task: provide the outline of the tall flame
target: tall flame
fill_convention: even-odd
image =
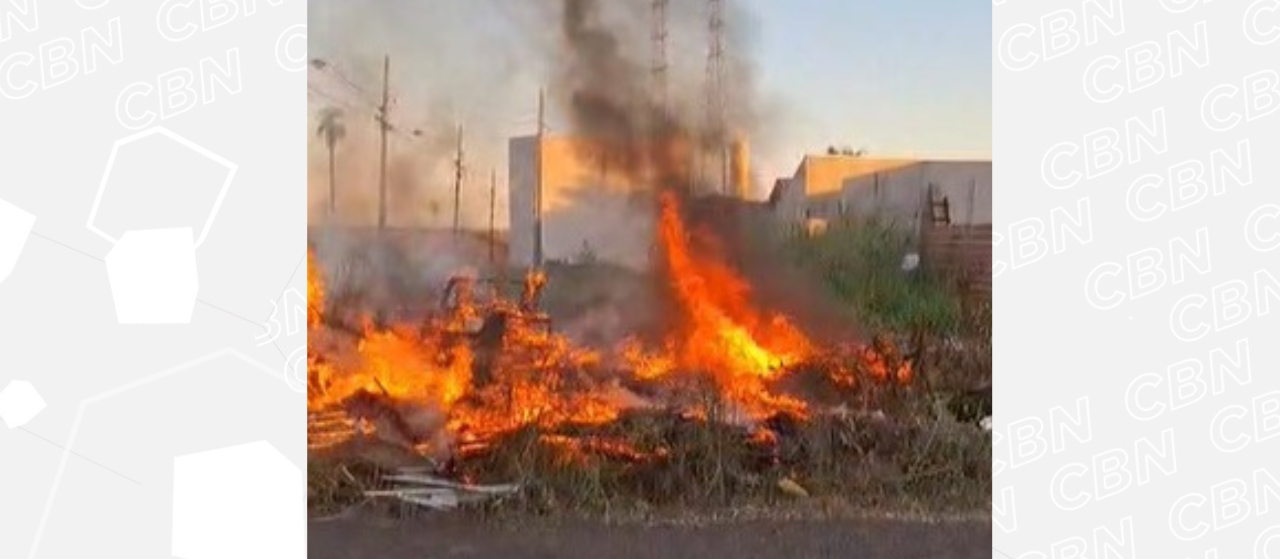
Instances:
[[[711,374],[731,397],[754,414],[776,411],[780,408],[795,412],[804,411],[802,402],[769,394],[763,381],[777,379],[787,367],[812,353],[812,343],[782,316],[767,316],[753,307],[748,300],[750,292],[748,284],[714,254],[706,251],[697,254],[680,214],[680,207],[674,192],[661,193],[658,234],[668,278],[680,311],[680,330],[670,345],[675,348],[677,362],[682,368]]]
[[[478,441],[531,424],[548,428],[568,424],[597,424],[615,420],[628,408],[666,403],[678,404],[688,415],[710,419],[713,411],[729,413],[733,418],[759,421],[778,413],[809,416],[806,402],[774,391],[775,383],[798,364],[823,355],[813,342],[786,318],[763,312],[751,303],[749,283],[726,263],[716,248],[695,238],[682,218],[680,202],[674,193],[661,193],[656,237],[661,253],[659,271],[673,303],[672,327],[660,347],[646,347],[634,339],[613,350],[624,365],[623,372],[603,367],[604,358],[541,326],[547,321],[529,301],[479,301],[469,282],[458,284],[457,305],[421,324],[365,325],[350,351],[334,351],[325,343],[314,344],[317,359],[309,360],[312,386],[308,398],[309,409],[319,412],[342,403],[352,396],[367,393],[438,409],[446,416],[445,429],[459,441]],[[308,319],[319,341],[325,341],[324,279],[315,255],[308,251]],[[859,358],[870,378],[886,382],[898,360],[868,347]],[[690,402],[665,388],[683,389],[683,380],[708,380],[718,404]],[[677,396],[671,402],[652,402],[625,388],[630,382],[643,387],[661,387],[658,398]],[[897,381],[910,381],[908,364],[896,371]],[[543,279],[535,269],[527,280],[535,288]],[[855,371],[839,371],[847,375],[834,379],[854,382]],[[479,332],[466,324],[480,322]]]
[[[308,328],[319,327],[323,319],[324,293],[323,276],[315,257],[314,251],[309,248],[307,255],[308,272],[307,279],[307,306]]]

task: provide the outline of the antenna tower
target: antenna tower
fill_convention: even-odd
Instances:
[[[653,98],[660,110],[664,111],[668,110],[668,62],[667,41],[668,37],[667,24],[667,15],[669,0],[652,0],[652,23],[651,38],[653,42],[652,63],[651,70],[652,74]]]
[[[729,168],[727,138],[726,105],[724,85],[725,77],[725,45],[724,41],[725,29],[724,18],[725,0],[708,0],[709,8],[708,32],[709,44],[707,67],[707,102],[708,134],[714,141],[714,153],[710,160],[717,162],[713,169],[713,180],[718,180],[719,192],[725,194],[729,193]]]

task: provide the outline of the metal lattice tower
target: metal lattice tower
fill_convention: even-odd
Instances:
[[[652,25],[651,38],[653,42],[652,65],[651,69],[652,75],[653,99],[660,109],[664,111],[668,110],[668,56],[667,41],[668,37],[667,24],[667,11],[670,0],[652,0]]]
[[[714,179],[719,181],[718,185],[720,193],[728,193],[729,187],[726,105],[724,85],[725,80],[724,11],[724,0],[708,0],[709,13],[708,34],[709,44],[707,66],[707,133],[716,140],[715,152],[710,159],[716,163],[712,170]]]

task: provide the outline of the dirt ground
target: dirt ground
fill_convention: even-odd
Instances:
[[[992,557],[991,522],[982,520],[937,522],[871,519],[853,520],[757,520],[694,526],[650,526],[635,524],[610,526],[596,522],[578,521],[540,525],[498,526],[449,515],[398,521],[356,518],[309,523],[309,558],[314,559],[541,559],[581,558],[598,559],[738,559],[768,558],[933,559],[972,559]]]

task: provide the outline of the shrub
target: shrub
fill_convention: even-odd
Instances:
[[[958,332],[961,325],[961,307],[959,301],[948,289],[944,278],[929,277],[916,271],[906,273],[901,267],[904,256],[911,251],[911,237],[889,224],[873,221],[854,224],[848,223],[830,227],[825,234],[817,236],[796,236],[791,239],[791,252],[800,265],[813,270],[840,299],[851,305],[862,323],[873,330],[904,334],[929,333],[938,336],[949,336]]]

